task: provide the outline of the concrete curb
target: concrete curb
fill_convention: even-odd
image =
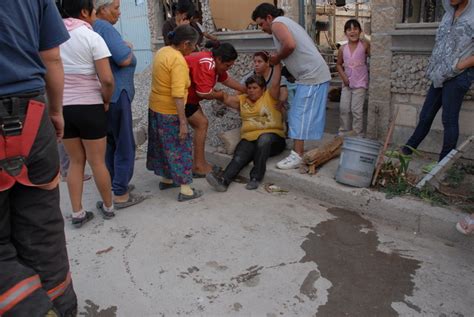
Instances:
[[[297,170],[284,171],[276,168],[275,164],[282,156],[272,158],[268,161],[264,182],[277,184],[282,187],[292,191],[296,191],[334,205],[357,212],[362,215],[400,230],[408,231],[413,234],[442,239],[463,248],[474,250],[474,239],[462,235],[456,231],[455,225],[458,220],[467,215],[457,210],[433,206],[427,202],[407,197],[396,197],[392,199],[386,199],[383,193],[363,188],[356,188],[337,183],[334,178],[338,163],[338,159],[333,160],[324,165],[317,175],[300,174]],[[222,167],[226,166],[232,157],[218,152],[212,147],[206,147],[206,156],[209,161]],[[242,171],[241,176],[248,177],[250,168],[248,167]]]

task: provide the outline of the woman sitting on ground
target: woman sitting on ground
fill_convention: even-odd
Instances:
[[[246,189],[251,190],[258,188],[259,184],[263,179],[266,169],[266,162],[269,157],[280,154],[285,148],[285,138],[282,114],[277,107],[280,90],[281,64],[274,66],[274,78],[268,90],[266,89],[265,80],[261,75],[253,75],[246,80],[247,94],[237,96],[224,94],[222,100],[226,105],[240,111],[240,115],[242,120],[241,139],[235,150],[234,155],[231,161],[225,169],[222,178],[216,172],[212,171],[206,175],[206,179],[213,188],[220,192],[226,191],[229,185],[244,167],[253,160],[254,166],[250,173],[250,180],[246,186]]]

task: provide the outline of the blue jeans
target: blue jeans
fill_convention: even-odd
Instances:
[[[443,87],[439,88],[434,88],[432,84],[429,89],[423,106],[420,114],[419,121],[412,135],[409,139],[406,144],[416,149],[429,132],[433,121],[438,111],[442,106],[442,122],[444,130],[443,146],[439,158],[440,162],[451,150],[456,148],[459,135],[459,115],[463,100],[466,93],[468,91],[473,80],[474,69],[470,68],[459,75],[443,83]],[[406,152],[410,153],[409,149],[405,149]]]
[[[133,133],[131,105],[127,92],[124,89],[116,103],[111,103],[107,115],[107,137],[106,164],[110,174],[112,182],[112,190],[115,195],[123,195],[127,193],[128,189],[128,185],[133,175],[135,156],[135,143]]]

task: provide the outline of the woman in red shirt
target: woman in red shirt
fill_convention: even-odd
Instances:
[[[186,116],[194,131],[193,178],[199,178],[203,177],[212,170],[212,166],[205,160],[205,143],[208,126],[208,120],[202,110],[200,103],[201,100],[221,99],[223,92],[213,88],[218,81],[228,87],[244,93],[246,90],[245,86],[240,83],[229,76],[227,72],[233,65],[237,57],[237,53],[234,47],[229,43],[221,43],[217,41],[208,41],[205,47],[211,48],[211,51],[197,52],[185,57],[190,70],[191,86],[189,87],[187,103],[185,108]]]

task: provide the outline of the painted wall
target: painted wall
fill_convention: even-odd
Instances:
[[[141,0],[121,0],[121,16],[118,23],[115,26],[125,40],[131,42],[134,47],[134,53],[137,59],[137,72],[141,72],[151,64],[152,58],[152,53],[150,37],[150,30],[148,24],[148,12],[147,1]]]

